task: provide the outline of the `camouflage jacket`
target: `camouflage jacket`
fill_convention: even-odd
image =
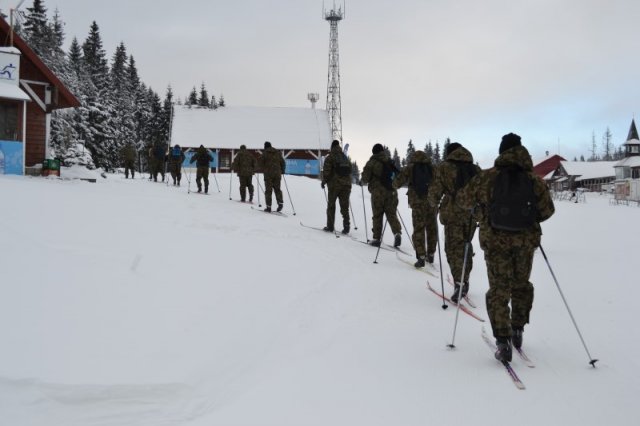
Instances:
[[[256,168],[257,162],[255,158],[252,153],[246,150],[241,148],[234,159],[232,164],[232,168],[235,173],[239,176],[253,176],[255,172]]]
[[[123,146],[120,152],[121,157],[124,162],[132,162],[136,160],[136,152],[135,148],[132,144],[128,143],[124,146]]]
[[[426,202],[427,198],[427,195],[421,196],[418,195],[413,187],[413,171],[415,164],[421,163],[428,164],[431,168],[432,164],[431,159],[422,151],[415,151],[409,160],[408,165],[401,170],[395,178],[393,182],[393,188],[398,189],[406,183],[408,188],[407,195],[409,204],[412,208],[418,204]]]
[[[440,222],[445,225],[448,224],[467,224],[469,220],[469,210],[461,209],[454,201],[457,196],[456,184],[458,169],[455,162],[473,164],[473,158],[471,153],[462,146],[449,154],[445,160],[436,168],[433,181],[429,188],[428,201],[431,206],[436,207],[440,204]],[[479,166],[474,166],[478,172],[480,170]]]
[[[340,176],[336,171],[342,156],[344,155],[343,151],[340,146],[331,147],[331,153],[325,158],[322,173],[322,181],[332,187],[336,186],[351,186],[351,175],[345,176]]]
[[[210,162],[213,161],[213,158],[206,148],[198,148],[195,154],[191,157],[190,163],[196,162],[196,167],[209,167]]]
[[[368,184],[368,189],[371,194],[383,191],[394,191],[393,189],[389,189],[385,187],[382,181],[385,168],[385,165],[392,167],[395,171],[397,173],[395,166],[392,161],[384,151],[379,153],[372,155],[364,167],[361,177],[362,184]]]
[[[265,176],[272,178],[277,178],[284,174],[286,165],[285,161],[280,152],[272,147],[268,147],[270,148],[265,149],[260,161],[260,165]]]
[[[459,207],[468,210],[478,206],[480,215],[480,243],[483,250],[498,250],[502,248],[519,247],[525,247],[536,248],[540,243],[541,229],[539,223],[554,215],[554,205],[547,187],[543,180],[533,173],[533,166],[531,158],[525,147],[518,146],[507,150],[496,159],[493,168],[483,171],[474,177],[464,189],[459,192],[456,201]],[[496,230],[489,225],[488,208],[491,202],[495,179],[499,171],[498,167],[506,166],[518,166],[527,171],[533,182],[533,187],[537,202],[537,222],[532,229],[520,232],[513,232]]]

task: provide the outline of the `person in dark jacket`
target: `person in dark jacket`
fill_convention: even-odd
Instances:
[[[260,165],[263,171],[263,174],[265,186],[265,201],[266,207],[264,211],[271,212],[272,196],[272,192],[275,192],[276,200],[278,205],[277,210],[279,213],[283,208],[283,195],[281,189],[281,180],[282,176],[285,172],[286,163],[281,153],[273,147],[269,141],[264,142],[264,152],[260,160]]]
[[[170,152],[168,158],[168,165],[171,176],[173,181],[173,185],[180,186],[182,166],[185,156],[181,149],[179,145],[175,145]]]
[[[136,150],[134,145],[132,142],[128,142],[121,150],[121,156],[125,171],[125,178],[128,178],[130,171],[131,177],[133,180],[135,177],[135,170]]]
[[[154,182],[157,182],[158,174],[159,172],[162,178],[163,183],[165,179],[165,171],[166,149],[166,145],[158,142],[153,146],[153,152],[152,150],[154,164],[153,171],[153,178]]]
[[[197,167],[196,182],[198,189],[199,194],[202,190],[201,180],[204,180],[204,193],[207,194],[208,192],[209,180],[208,176],[210,172],[210,164],[213,158],[208,151],[202,144],[193,156],[190,161],[191,164],[195,162]]]
[[[342,234],[348,234],[350,230],[349,203],[352,185],[351,180],[351,163],[344,153],[338,140],[333,140],[330,153],[326,158],[323,166],[321,186],[324,189],[328,184],[327,213],[327,225],[324,230],[330,232],[334,231],[336,200],[339,200],[340,210],[343,220],[343,225]]]
[[[486,292],[486,305],[494,336],[497,342],[496,358],[503,361],[510,361],[512,356],[511,343],[518,349],[522,346],[524,325],[528,324],[534,296],[534,287],[529,280],[532,268],[534,252],[539,247],[542,233],[540,223],[551,217],[555,210],[549,191],[544,181],[533,172],[532,160],[526,148],[522,146],[520,136],[512,133],[503,136],[498,155],[493,168],[484,171],[472,179],[466,187],[460,191],[456,201],[459,207],[467,210],[480,208],[480,245],[484,252],[490,289]],[[499,178],[508,177],[511,186],[515,175],[524,173],[528,178],[529,192],[534,209],[529,212],[530,221],[508,230],[495,221],[495,209],[491,206],[496,199],[496,182],[500,173],[508,173]],[[507,193],[506,197],[521,199],[521,195],[511,195]],[[521,189],[515,192],[519,194],[525,191]],[[521,208],[513,211],[522,212]]]
[[[241,145],[239,151],[233,161],[232,165],[232,169],[238,176],[240,184],[240,191],[241,201],[245,203],[247,188],[249,192],[249,202],[252,202],[254,193],[254,187],[252,183],[252,179],[257,166],[257,162],[253,154],[247,150],[245,145]]]
[[[389,225],[394,235],[394,246],[397,247],[401,245],[401,225],[398,219],[397,213],[398,199],[397,192],[392,185],[393,178],[398,171],[390,157],[385,151],[383,146],[378,143],[373,146],[372,151],[372,155],[363,170],[361,177],[361,184],[367,184],[371,195],[372,213],[372,226],[373,238],[370,244],[378,247],[381,243],[383,227],[383,218],[386,216]]]

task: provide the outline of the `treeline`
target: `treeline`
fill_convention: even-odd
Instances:
[[[191,107],[194,106],[213,109],[221,108],[225,107],[225,103],[224,96],[221,94],[217,100],[213,94],[210,98],[205,84],[203,81],[199,92],[196,91],[196,87],[194,86],[188,97],[184,100],[184,105]],[[177,104],[181,104],[181,102],[178,98]]]
[[[56,155],[66,165],[78,164],[112,170],[120,165],[120,152],[126,144],[133,143],[138,153],[146,153],[152,145],[168,143],[173,95],[171,87],[167,88],[163,99],[150,87],[144,83],[138,73],[134,56],[127,51],[125,44],[121,42],[109,60],[104,49],[99,27],[95,20],[90,26],[86,39],[81,42],[74,37],[67,52],[63,48],[65,39],[64,24],[57,9],[49,19],[43,0],[34,0],[32,6],[20,14],[16,31],[80,101],[80,107],[52,112],[50,144]],[[139,155],[140,166],[145,166],[147,155]],[[222,98],[215,105],[225,104]]]

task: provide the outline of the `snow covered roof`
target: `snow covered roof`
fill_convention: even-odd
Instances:
[[[622,159],[615,164],[615,167],[640,167],[640,156],[633,156]]]
[[[572,161],[562,161],[561,164],[569,176],[579,176],[579,180],[583,180],[615,176],[614,166],[618,162],[612,161],[596,161],[592,162]]]
[[[296,149],[329,150],[332,140],[327,111],[322,109],[275,107],[225,107],[216,109],[190,108],[183,106],[175,106],[174,111],[171,145],[177,144],[183,147],[197,147],[201,144],[208,148],[237,149],[243,144],[249,149],[263,149],[265,141],[270,141],[275,149]]]
[[[13,100],[27,101],[31,101],[30,97],[21,89],[17,85],[8,83],[0,82],[0,98],[8,99]]]
[[[623,145],[640,145],[640,140],[636,139],[629,139],[631,140],[627,140]]]

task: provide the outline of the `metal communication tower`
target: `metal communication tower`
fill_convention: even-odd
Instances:
[[[339,57],[338,34],[338,24],[344,17],[343,7],[336,8],[335,3],[330,11],[324,11],[324,19],[330,23],[330,36],[329,53],[328,76],[326,108],[328,112],[333,139],[342,141],[342,128],[341,107],[340,84]]]

